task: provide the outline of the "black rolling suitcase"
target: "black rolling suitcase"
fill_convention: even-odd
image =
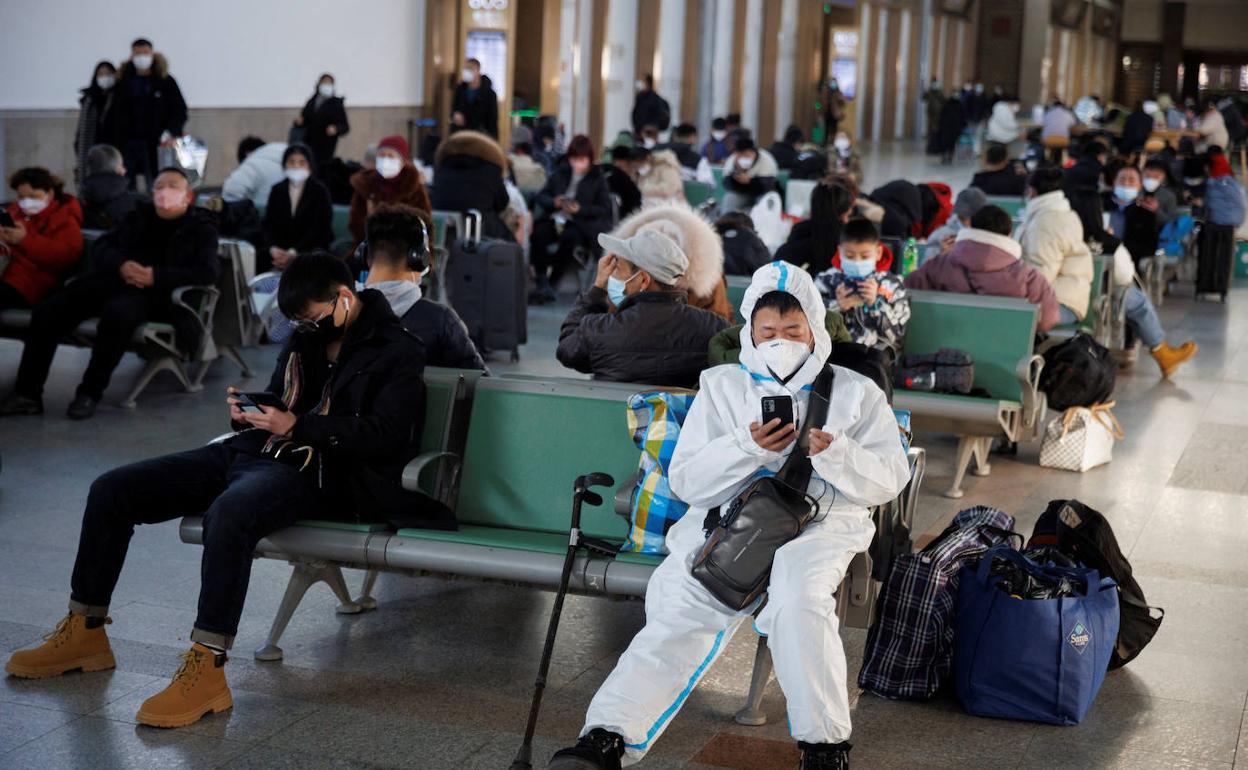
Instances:
[[[1232,273],[1235,247],[1235,230],[1233,226],[1204,223],[1201,232],[1197,257],[1196,299],[1205,294],[1218,294],[1225,301]]]
[[[497,240],[481,240],[481,214],[474,210],[464,216],[464,233],[451,246],[445,273],[446,288],[451,306],[463,320],[475,344],[484,352],[510,350],[513,362],[519,358],[518,346],[527,342],[527,305],[526,288],[527,268],[522,248],[519,244]]]

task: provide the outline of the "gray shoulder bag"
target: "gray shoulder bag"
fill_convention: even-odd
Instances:
[[[814,382],[807,415],[796,444],[777,476],[756,479],[729,504],[728,510],[711,530],[706,543],[695,559],[692,569],[692,575],[726,605],[738,611],[747,608],[767,587],[775,554],[778,549],[798,536],[818,512],[818,502],[807,491],[813,469],[808,453],[809,430],[822,427],[826,421],[834,377],[832,366],[825,366]]]

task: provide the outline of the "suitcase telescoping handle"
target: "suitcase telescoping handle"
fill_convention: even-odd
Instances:
[[[481,237],[482,215],[479,209],[468,209],[464,214],[464,229],[463,238],[465,245],[476,247],[480,245]]]

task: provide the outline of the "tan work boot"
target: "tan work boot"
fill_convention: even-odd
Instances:
[[[169,686],[143,703],[136,716],[136,721],[145,725],[170,728],[186,726],[197,721],[206,714],[221,712],[232,708],[232,697],[224,675],[224,665],[228,656],[195,642],[191,649],[182,655],[182,663]]]
[[[1189,341],[1176,348],[1164,341],[1150,352],[1160,367],[1163,377],[1167,378],[1184,362],[1188,360],[1194,355],[1198,348],[1195,342]]]
[[[88,618],[82,615],[70,613],[58,623],[55,629],[44,637],[45,643],[32,649],[16,651],[11,656],[5,667],[6,673],[23,678],[50,678],[78,669],[88,673],[115,668],[115,661],[104,627],[106,623],[112,623],[110,618],[94,619],[99,624],[92,628],[87,627]]]

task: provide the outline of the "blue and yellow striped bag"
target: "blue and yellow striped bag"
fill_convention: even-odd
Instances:
[[[629,552],[662,555],[667,553],[664,543],[666,531],[688,511],[688,505],[675,497],[668,483],[667,473],[682,425],[694,398],[694,394],[678,394],[663,392],[647,392],[633,395],[628,402],[628,427],[634,443],[641,451],[638,484],[633,494],[630,512],[631,525],[627,541],[621,546],[621,552]]]

